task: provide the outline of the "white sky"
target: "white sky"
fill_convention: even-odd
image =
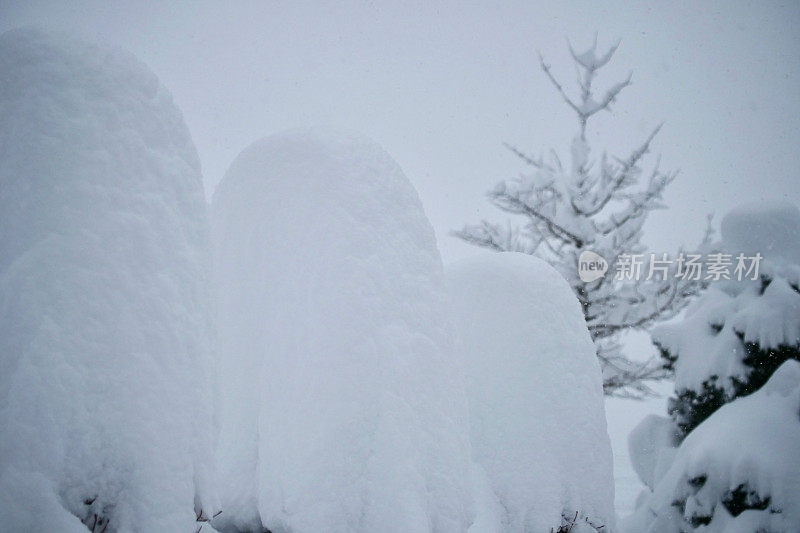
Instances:
[[[398,161],[417,188],[438,235],[445,261],[475,252],[447,232],[483,218],[505,220],[487,202],[483,193],[499,180],[515,176],[524,167],[500,145],[505,140],[533,153],[566,149],[575,130],[574,121],[537,67],[537,51],[541,51],[567,86],[576,77],[567,56],[566,39],[583,49],[597,30],[602,47],[621,37],[622,45],[600,86],[633,69],[635,83],[622,95],[613,113],[605,115],[589,134],[614,153],[633,146],[659,121],[667,122],[653,147],[662,154],[662,169],[681,168],[665,199],[672,209],[655,214],[646,228],[646,240],[659,252],[699,240],[706,211],[721,214],[738,203],[768,197],[783,197],[800,204],[800,2],[648,2],[635,6],[629,2],[312,2],[171,2],[55,2],[3,0],[0,4],[0,30],[31,24],[70,30],[94,40],[118,44],[134,53],[159,75],[182,109],[198,149],[209,195],[234,157],[256,138],[288,128],[316,125],[360,131],[374,138]]]

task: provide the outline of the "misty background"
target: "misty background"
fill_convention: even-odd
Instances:
[[[157,73],[183,111],[199,153],[208,197],[236,154],[259,137],[294,127],[319,126],[359,131],[375,139],[397,160],[416,187],[436,231],[445,263],[478,251],[448,235],[465,223],[506,219],[489,205],[483,193],[497,182],[525,170],[518,159],[501,145],[506,141],[535,156],[554,148],[565,155],[577,123],[538,67],[539,51],[569,91],[576,76],[568,57],[567,39],[579,50],[588,47],[597,31],[601,50],[621,38],[620,49],[597,83],[601,89],[633,70],[633,85],[623,92],[613,111],[600,117],[588,133],[591,145],[621,155],[641,141],[658,122],[666,122],[652,149],[662,155],[662,168],[682,171],[664,195],[670,210],[654,213],[645,228],[645,241],[657,253],[698,242],[707,212],[721,214],[738,203],[765,198],[800,199],[800,152],[796,147],[800,117],[800,2],[652,2],[636,6],[626,2],[506,2],[500,3],[400,2],[51,2],[6,0],[0,4],[0,31],[27,24],[66,30],[96,41],[119,45],[134,53]]]

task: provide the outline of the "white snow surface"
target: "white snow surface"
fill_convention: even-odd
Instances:
[[[219,525],[241,527],[259,519],[274,532],[464,532],[472,521],[468,428],[463,380],[453,357],[444,317],[444,295],[441,264],[432,229],[413,188],[396,163],[375,143],[349,134],[297,131],[268,137],[251,145],[237,157],[216,191],[213,202],[213,226],[219,301],[222,395],[220,457],[225,523]]]
[[[710,517],[710,523],[698,529],[710,533],[755,531],[794,532],[800,530],[800,407],[800,363],[790,359],[780,367],[763,387],[753,394],[724,405],[688,435],[679,448],[669,469],[658,482],[653,493],[625,523],[624,530],[633,533],[677,533],[691,528],[673,502],[685,500],[686,520],[693,514]],[[734,517],[721,502],[725,493],[742,485],[757,492],[763,498],[769,496],[769,506],[764,510],[747,510]],[[687,481],[702,476],[707,480],[699,487],[693,486]]]
[[[7,531],[87,531],[79,520],[96,511],[110,519],[109,531],[195,531],[195,507],[210,515],[218,509],[213,492],[210,369],[206,214],[198,159],[183,120],[168,93],[146,67],[131,55],[32,30],[16,30],[0,35],[0,144],[3,154],[0,172],[0,529]]]
[[[548,264],[530,255],[509,252],[485,254],[450,265],[446,270],[454,330],[457,334],[456,351],[465,365],[470,412],[470,432],[474,459],[479,468],[475,483],[478,515],[485,525],[476,526],[470,531],[537,532],[547,532],[560,526],[563,513],[572,517],[576,510],[582,515],[573,531],[595,531],[586,527],[585,518],[608,529],[614,528],[612,456],[607,432],[600,367],[578,302],[567,282]],[[492,492],[487,495],[487,482]]]

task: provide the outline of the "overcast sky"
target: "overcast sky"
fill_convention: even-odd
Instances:
[[[525,168],[501,145],[504,140],[537,155],[554,147],[563,153],[575,131],[575,122],[538,68],[538,50],[568,87],[575,77],[566,49],[567,39],[584,49],[597,31],[601,47],[621,38],[619,53],[598,82],[602,87],[633,70],[635,83],[621,95],[614,111],[603,116],[589,132],[596,149],[622,155],[662,120],[666,123],[653,148],[662,155],[662,168],[682,171],[665,196],[671,209],[655,214],[646,227],[646,241],[658,251],[670,251],[682,243],[692,244],[700,238],[706,212],[721,214],[738,203],[763,198],[786,198],[800,204],[800,87],[800,2],[615,2],[251,2],[56,2],[0,1],[0,30],[28,24],[69,30],[93,40],[122,45],[148,64],[172,93],[185,116],[201,158],[208,195],[236,155],[257,138],[286,129],[313,125],[359,131],[375,139],[398,161],[417,188],[437,233],[446,262],[475,251],[447,234],[464,223],[507,218],[489,206],[483,193],[499,180],[515,176]]]

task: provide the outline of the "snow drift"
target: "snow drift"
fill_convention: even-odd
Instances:
[[[82,524],[109,523],[108,531],[188,531],[196,529],[195,512],[210,514],[218,510],[211,489],[211,411],[207,372],[209,365],[205,206],[198,160],[181,115],[154,75],[131,55],[32,30],[16,30],[0,35],[0,143],[3,153],[0,169],[0,468],[0,529],[7,531],[87,531]]]
[[[477,512],[480,523],[471,530],[477,532],[549,532],[579,516],[572,531],[595,531],[586,520],[605,530],[614,527],[612,456],[606,425],[601,374],[594,347],[577,300],[568,284],[552,267],[532,256],[514,253],[494,253],[459,262],[447,268],[446,276],[451,302],[451,314],[457,337],[456,352],[465,364],[470,414],[470,432],[476,469]]]
[[[415,192],[395,162],[372,142],[347,135],[292,132],[258,141],[237,157],[216,191],[212,205],[219,297],[220,341],[223,353],[220,463],[223,479],[225,519],[219,526],[243,529],[260,521],[273,531],[312,532],[463,532],[471,521],[469,499],[469,458],[464,386],[452,361],[443,316],[444,295],[440,260],[431,228]]]

